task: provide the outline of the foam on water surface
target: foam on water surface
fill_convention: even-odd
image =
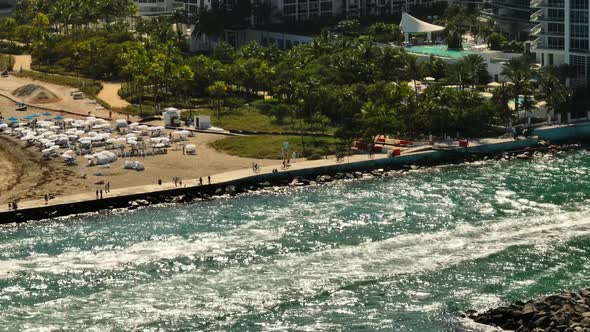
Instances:
[[[484,309],[507,301],[582,285],[587,281],[590,244],[590,181],[586,179],[590,159],[584,151],[554,159],[504,163],[485,162],[474,165],[446,167],[386,179],[358,181],[304,189],[252,195],[197,204],[151,208],[124,215],[90,216],[58,223],[34,223],[0,229],[0,322],[10,330],[176,330],[180,329],[217,330],[306,330],[386,328],[402,331],[447,331],[480,329],[459,318],[459,311],[472,308]],[[564,184],[575,181],[576,188]]]

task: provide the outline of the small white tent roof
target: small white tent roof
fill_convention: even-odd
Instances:
[[[403,33],[417,33],[430,32],[441,31],[445,29],[444,27],[428,23],[420,20],[404,12],[402,14],[402,18],[400,24],[401,29]]]

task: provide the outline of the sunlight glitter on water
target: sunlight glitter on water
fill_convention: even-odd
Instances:
[[[180,329],[219,330],[329,329],[386,328],[402,331],[478,330],[458,317],[461,309],[484,309],[502,302],[584,284],[590,240],[590,182],[584,177],[590,166],[590,157],[584,151],[553,159],[545,158],[529,162],[486,162],[463,166],[447,166],[384,179],[368,180],[257,194],[187,205],[154,207],[126,214],[85,216],[56,222],[40,222],[0,228],[0,321],[11,330],[41,329],[53,326],[73,330],[85,329],[110,330],[176,330]],[[566,185],[575,181],[576,188]],[[578,171],[562,171],[573,167]]]

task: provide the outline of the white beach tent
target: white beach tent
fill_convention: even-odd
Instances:
[[[185,150],[186,154],[196,154],[196,145],[192,144],[189,144],[185,146]]]
[[[404,12],[400,23],[400,27],[405,37],[405,41],[408,42],[409,40],[409,34],[414,33],[427,33],[427,40],[432,41],[432,32],[444,31],[444,27],[428,23],[420,20]]]

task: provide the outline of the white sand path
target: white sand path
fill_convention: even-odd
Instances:
[[[109,104],[113,108],[124,108],[130,105],[127,101],[123,99],[119,96],[118,91],[121,89],[122,85],[121,83],[111,82],[102,82],[103,89],[98,93],[97,97],[102,100]]]

